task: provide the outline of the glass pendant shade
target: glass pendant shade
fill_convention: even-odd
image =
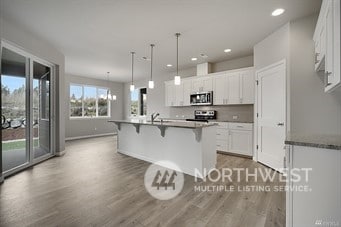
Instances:
[[[132,93],[135,89],[135,88],[134,84],[131,84],[130,86],[130,90]]]
[[[112,100],[115,101],[116,101],[117,97],[116,95],[112,95]]]
[[[148,83],[148,87],[151,89],[155,88],[154,87],[154,81],[149,81]]]
[[[180,85],[181,83],[181,77],[179,76],[175,76],[174,79],[174,84],[176,85]]]
[[[112,95],[110,90],[108,90],[107,93],[107,98],[108,100],[112,100]]]

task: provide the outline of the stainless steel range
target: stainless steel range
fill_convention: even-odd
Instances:
[[[185,119],[188,121],[195,121],[208,122],[210,120],[215,120],[217,116],[217,111],[213,110],[195,110],[194,113],[194,119]]]

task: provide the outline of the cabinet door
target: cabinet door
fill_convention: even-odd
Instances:
[[[203,78],[202,79],[202,85],[203,91],[207,92],[208,91],[212,91],[213,89],[213,81],[212,77],[208,77],[210,76]]]
[[[227,104],[228,90],[227,78],[226,75],[221,75],[214,77],[214,86],[213,93],[214,105],[222,105]]]
[[[192,86],[191,93],[199,92],[203,91],[203,84],[201,79],[193,79],[192,82]]]
[[[333,47],[334,37],[334,33],[333,29],[334,25],[333,14],[333,6],[332,2],[334,1],[329,1],[327,6],[326,17],[326,23],[325,21],[326,31],[325,56],[325,64],[326,82],[326,86],[328,86],[332,84],[333,77],[334,71],[333,73],[334,64],[333,59],[334,51]]]
[[[255,90],[255,86],[254,71],[252,70],[249,71],[241,72],[240,77],[240,100],[242,104],[254,104]]]
[[[190,106],[190,102],[191,86],[191,80],[185,80],[187,81],[183,81],[183,105],[186,106]]]
[[[175,106],[183,106],[184,102],[184,84],[183,82],[179,85],[175,85]]]
[[[175,85],[172,83],[166,83],[165,86],[165,100],[166,106],[174,106],[175,104]]]
[[[232,74],[228,74],[227,79],[228,77],[228,104],[240,104],[240,78],[239,73],[234,73]]]
[[[229,152],[238,154],[252,156],[252,131],[242,130],[236,130],[230,129],[229,132]]]

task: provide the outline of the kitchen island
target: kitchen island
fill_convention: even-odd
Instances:
[[[216,167],[216,146],[215,142],[216,130],[216,123],[210,123],[186,122],[175,121],[151,122],[145,121],[123,120],[109,120],[116,125],[118,133],[118,152],[136,158],[153,163],[159,161],[169,161],[177,165],[182,172],[194,176],[196,172],[198,177],[207,175],[208,171]]]

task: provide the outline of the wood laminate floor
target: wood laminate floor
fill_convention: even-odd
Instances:
[[[244,178],[238,184],[233,174],[233,182],[205,182],[195,183],[193,177],[186,175],[184,187],[181,193],[172,200],[164,201],[156,200],[145,191],[143,177],[149,163],[117,153],[115,148],[117,143],[115,137],[96,138],[67,142],[66,153],[63,157],[56,157],[6,179],[0,187],[0,226],[144,226],[239,226],[243,227],[270,226],[285,226],[285,192],[240,192],[236,191],[220,192],[194,192],[194,185],[222,185],[233,186],[261,185],[265,186],[284,185],[278,181],[278,173],[275,182],[246,182]],[[249,159],[218,154],[217,159],[217,167],[242,168],[246,167],[252,169],[257,167],[267,169],[261,165]]]

